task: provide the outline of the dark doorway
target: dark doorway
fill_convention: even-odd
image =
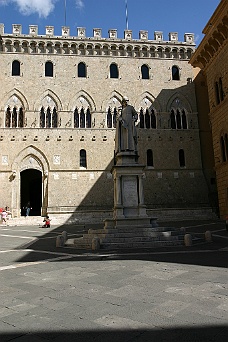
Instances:
[[[42,172],[34,169],[28,169],[21,172],[21,215],[25,215],[25,210],[23,209],[26,205],[29,201],[30,203],[32,208],[30,212],[30,216],[40,216],[41,214],[42,200]]]

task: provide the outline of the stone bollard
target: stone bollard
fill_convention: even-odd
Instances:
[[[211,231],[206,231],[205,234],[205,241],[210,242],[212,242],[212,236]]]
[[[192,238],[191,234],[185,234],[184,236],[184,240],[185,246],[192,246]]]
[[[64,240],[64,244],[67,240],[67,232],[65,231],[63,231],[62,234]]]
[[[60,236],[57,236],[56,241],[56,247],[64,247],[64,237],[62,235],[58,235]]]
[[[98,237],[94,237],[92,240],[92,250],[99,250],[100,248],[100,239]]]

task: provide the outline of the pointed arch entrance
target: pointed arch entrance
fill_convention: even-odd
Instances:
[[[42,172],[38,170],[34,169],[28,169],[20,172],[20,205],[21,215],[25,215],[25,208],[28,202],[30,202],[31,208],[30,215],[33,216],[40,216],[41,214],[42,202]]]
[[[13,162],[12,167],[15,176],[12,181],[12,208],[13,216],[17,217],[25,215],[24,207],[30,200],[32,209],[30,215],[35,216],[46,215],[47,211],[48,203],[48,190],[49,168],[49,164],[47,159],[43,152],[34,146],[30,145],[20,152]]]

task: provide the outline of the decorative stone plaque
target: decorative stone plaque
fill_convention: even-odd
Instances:
[[[122,188],[123,202],[123,206],[129,207],[133,206],[137,206],[138,204],[137,185],[136,179],[135,177],[127,176],[122,178]]]
[[[53,163],[56,164],[60,164],[60,155],[54,155],[53,158]]]

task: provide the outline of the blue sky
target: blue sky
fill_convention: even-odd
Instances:
[[[5,24],[5,33],[12,33],[12,24],[22,24],[22,33],[27,34],[29,26],[33,24],[39,25],[39,34],[45,34],[45,26],[51,25],[55,27],[55,35],[61,35],[61,27],[65,25],[65,16],[64,5],[66,1],[66,25],[70,27],[70,36],[76,36],[76,27],[86,27],[86,37],[93,37],[93,28],[101,28],[103,37],[108,37],[108,29],[118,29],[118,38],[123,38],[123,34],[126,27],[126,19],[125,2],[126,0],[0,0],[0,23]],[[168,40],[168,36],[169,32],[178,32],[179,41],[184,41],[184,33],[194,33],[197,46],[203,38],[202,31],[211,16],[221,0],[127,0],[128,5],[128,28],[133,31],[133,38],[137,40],[140,30],[147,30],[149,33],[149,39],[153,39],[154,31],[163,31],[164,40]]]

